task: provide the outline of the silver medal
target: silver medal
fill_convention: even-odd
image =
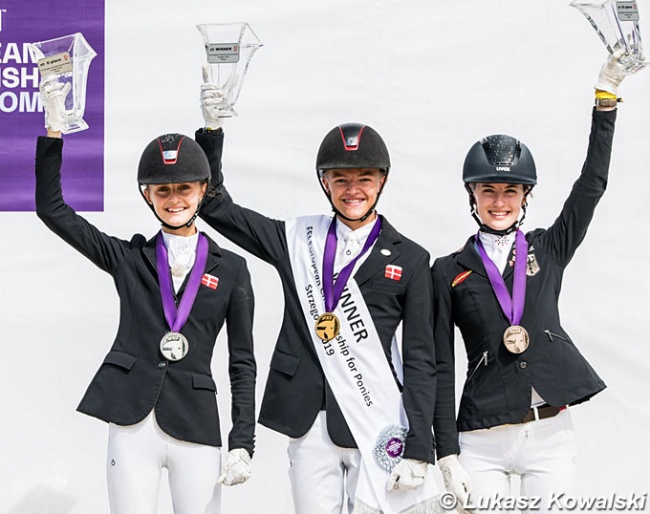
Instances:
[[[160,342],[160,350],[162,354],[167,360],[174,361],[180,360],[186,356],[189,350],[189,345],[185,336],[178,332],[169,332],[163,336]]]
[[[519,354],[525,351],[529,345],[529,337],[528,333],[524,327],[517,325],[512,325],[505,330],[503,337],[503,341],[506,348],[512,353]]]

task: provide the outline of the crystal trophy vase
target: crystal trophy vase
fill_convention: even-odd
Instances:
[[[255,53],[262,45],[260,41],[247,23],[230,23],[226,24],[202,24],[197,26],[204,40],[208,72],[204,79],[206,83],[212,83],[218,86],[224,94],[224,105],[220,109],[220,117],[230,117],[237,116],[234,106],[238,98],[250,61]]]
[[[29,47],[33,60],[37,65],[42,79],[51,76],[61,83],[69,83],[71,88],[64,101],[65,105],[66,120],[62,132],[66,134],[77,132],[87,129],[88,125],[83,119],[86,100],[87,76],[91,61],[97,54],[88,43],[80,32],[73,34],[41,42],[31,43]]]
[[[649,64],[644,61],[642,43],[639,22],[639,13],[637,1],[597,0],[574,0],[569,4],[581,12],[593,27],[610,54],[623,47],[625,48],[625,54],[621,57],[620,61],[627,73],[631,75]]]

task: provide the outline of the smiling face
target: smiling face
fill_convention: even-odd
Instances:
[[[522,207],[526,201],[524,188],[523,184],[491,183],[478,183],[471,186],[476,203],[476,207],[478,215],[483,223],[494,230],[506,230],[515,224],[519,218]]]
[[[338,216],[342,222],[354,230],[371,222],[376,218],[376,212],[372,213],[367,219],[359,221],[373,206],[376,202],[380,191],[386,179],[385,173],[376,168],[356,168],[354,169],[333,169],[325,171],[322,178],[323,185],[335,209],[344,216],[356,221],[350,221]]]
[[[163,226],[164,231],[180,235],[190,235],[195,233],[194,223],[189,227],[185,226],[194,215],[207,187],[207,183],[195,182],[164,184],[150,184],[142,191],[146,199],[153,207],[159,218],[168,225],[180,228],[172,229]]]

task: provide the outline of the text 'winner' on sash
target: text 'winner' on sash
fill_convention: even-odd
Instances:
[[[401,459],[408,425],[402,402],[401,395],[382,347],[378,333],[363,297],[354,279],[354,269],[333,312],[340,324],[339,333],[333,339],[325,340],[318,336],[315,326],[318,319],[326,312],[323,290],[323,259],[328,231],[333,220],[332,216],[307,216],[286,221],[286,230],[290,259],[297,292],[308,329],[322,368],[361,453],[362,460],[355,500],[355,513],[414,514],[440,512],[432,465],[424,486],[414,490],[387,490],[386,484],[391,470]]]

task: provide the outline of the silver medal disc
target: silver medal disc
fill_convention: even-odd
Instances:
[[[173,361],[177,361],[185,357],[189,350],[189,345],[185,336],[177,332],[169,332],[160,340],[160,350],[163,356],[168,360]]]
[[[528,333],[524,327],[516,325],[512,325],[505,330],[503,337],[503,342],[508,351],[515,354],[519,354],[525,351],[529,345],[529,337]]]

